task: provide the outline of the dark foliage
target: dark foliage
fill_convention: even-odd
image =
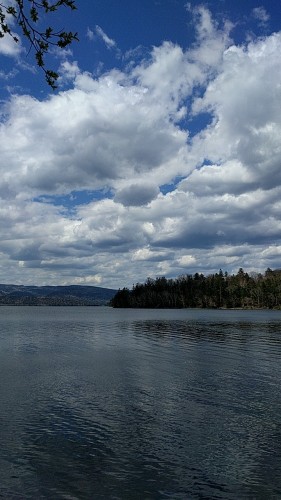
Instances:
[[[181,276],[176,279],[157,278],[154,280],[150,278],[143,284],[137,283],[132,290],[125,288],[118,291],[111,301],[112,307],[147,308],[272,308],[281,309],[281,271],[268,269],[264,275],[255,273],[249,274],[241,268],[236,275],[229,275],[221,270],[218,273],[206,276],[199,274]]]

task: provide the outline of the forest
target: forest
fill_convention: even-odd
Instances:
[[[281,270],[272,270],[268,268],[264,274],[258,273],[247,273],[241,267],[236,275],[231,275],[221,270],[217,273],[206,276],[198,273],[191,275],[182,275],[175,279],[168,279],[164,277],[148,278],[144,284],[138,283],[131,290],[127,288],[119,289],[111,301],[111,306],[117,308],[211,308],[276,309],[281,309]]]

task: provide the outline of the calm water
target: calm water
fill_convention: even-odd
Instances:
[[[47,307],[0,307],[0,497],[6,499],[230,499],[281,499],[281,386],[280,380],[281,358],[281,312],[268,311],[126,310],[92,307],[55,308]]]

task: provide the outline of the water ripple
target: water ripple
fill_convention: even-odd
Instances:
[[[2,308],[0,323],[0,417],[1,441],[0,464],[0,498],[9,499],[171,499],[281,498],[281,426],[280,365],[281,345],[280,312],[226,311],[119,311],[103,308]]]

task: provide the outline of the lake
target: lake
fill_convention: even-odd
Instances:
[[[256,499],[265,500],[281,498],[281,311],[155,310],[114,309],[103,307],[4,307],[0,307],[0,499],[129,499]]]

